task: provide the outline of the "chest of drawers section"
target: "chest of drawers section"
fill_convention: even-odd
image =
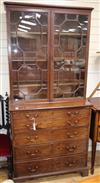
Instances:
[[[14,175],[15,179],[23,178],[27,176],[30,177],[37,177],[47,175],[51,175],[68,172],[78,171],[86,173],[87,169],[87,148],[88,144],[89,124],[90,109],[83,107],[81,108],[70,108],[48,109],[39,109],[27,111],[28,110],[19,111],[15,111],[11,112],[12,125],[13,145],[13,155],[14,171]]]

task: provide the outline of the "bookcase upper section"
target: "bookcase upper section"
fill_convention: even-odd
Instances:
[[[87,70],[88,62],[89,35],[90,25],[90,20],[91,8],[76,8],[58,7],[35,5],[11,3],[6,2],[5,4],[7,11],[8,42],[9,63],[10,67],[11,98],[15,100],[23,99],[21,100],[50,101],[57,100],[80,97],[85,97],[86,93]]]

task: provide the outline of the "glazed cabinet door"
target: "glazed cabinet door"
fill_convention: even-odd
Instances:
[[[21,8],[17,9],[19,10],[14,10],[14,7],[13,9],[9,11],[9,23],[10,21],[9,28],[9,33],[10,49],[9,56],[10,54],[11,84],[11,89],[12,95],[14,99],[47,99],[48,93],[48,82],[47,84],[48,78],[47,72],[48,70],[48,59],[49,55],[48,50],[48,14],[49,14],[46,10],[40,9],[34,9],[25,10]]]
[[[89,37],[90,11],[82,10],[65,9],[59,8],[58,10],[54,8],[41,8],[35,7],[31,8],[19,7],[15,8],[13,7],[7,11],[9,12],[7,17],[8,21],[9,42],[9,57],[11,73],[10,75],[11,83],[11,95],[13,99],[36,100],[49,101],[61,98],[61,99],[75,97],[85,97],[86,89],[87,68]]]
[[[54,53],[53,57],[54,67],[54,79],[53,86],[54,98],[61,98],[80,97],[84,97],[85,93],[86,72],[87,58],[87,51],[88,31],[88,15],[83,14],[85,13],[78,14],[78,10],[75,14],[72,12],[62,11],[58,12],[55,12],[53,16],[54,18],[54,27],[53,31],[54,37],[54,46],[53,53]]]

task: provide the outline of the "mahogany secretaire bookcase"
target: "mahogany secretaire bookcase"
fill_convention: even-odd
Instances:
[[[8,53],[10,76],[10,107],[12,136],[13,158],[13,179],[18,182],[27,179],[50,175],[54,175],[71,172],[79,172],[84,176],[88,174],[87,160],[88,146],[91,107],[86,98],[87,69],[88,63],[89,34],[90,30],[90,17],[92,8],[65,7],[30,4],[26,4],[10,2],[5,2],[7,17],[8,47]]]

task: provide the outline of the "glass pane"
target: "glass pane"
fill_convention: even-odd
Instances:
[[[54,97],[57,98],[79,97],[81,97],[84,95],[85,73],[86,52],[87,31],[88,17],[84,15],[70,14],[59,13],[55,13],[54,18]]]
[[[47,65],[48,59],[47,55],[48,33],[48,13],[40,10],[34,10],[29,12],[22,11],[24,12],[16,11],[12,11],[10,15],[11,24],[10,25],[11,35],[10,33],[11,41],[11,58],[12,62],[13,78],[13,92],[14,96],[12,96],[16,99],[46,99],[47,97]]]

